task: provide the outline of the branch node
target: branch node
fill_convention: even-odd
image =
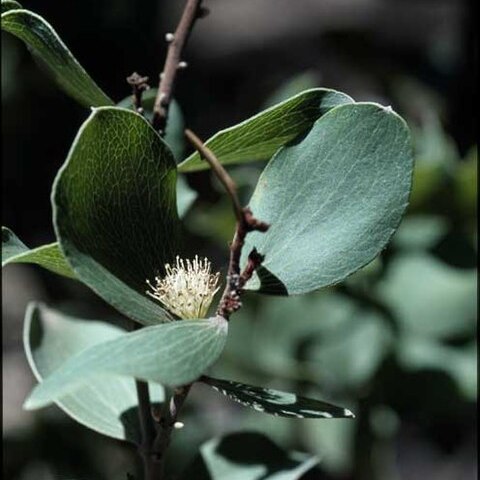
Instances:
[[[174,39],[175,38],[174,34],[169,32],[170,33],[166,33],[165,38],[165,39],[167,43],[171,43]]]

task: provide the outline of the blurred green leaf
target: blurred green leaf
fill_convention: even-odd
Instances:
[[[27,308],[24,327],[24,346],[29,364],[39,383],[47,377],[73,356],[92,346],[121,337],[125,332],[117,327],[103,322],[89,321],[67,316],[59,312],[40,304],[32,303]],[[130,441],[137,444],[141,444],[141,434],[138,419],[136,386],[133,379],[117,376],[110,376],[91,380],[72,394],[64,397],[56,404],[75,420],[89,428],[103,434],[117,439]],[[164,398],[163,387],[153,383],[149,385],[152,402],[162,402]]]
[[[75,395],[79,388],[106,377],[132,377],[169,386],[178,386],[187,384],[199,378],[211,364],[215,362],[221,353],[225,344],[229,324],[221,316],[208,319],[174,321],[169,323],[147,327],[89,347],[65,362],[41,383],[35,387],[23,406],[28,409],[41,408],[57,400],[61,400],[65,395]]]
[[[459,159],[459,155],[458,150],[453,140],[447,135],[442,126],[439,118],[432,114],[427,116],[422,126],[412,129],[414,141],[415,163],[412,192],[410,199],[412,208],[416,208],[422,205],[436,192],[440,189],[446,179],[454,170],[456,163]]]
[[[206,144],[213,152],[221,163],[225,165],[262,160],[268,160],[279,148],[307,131],[320,117],[333,108],[339,105],[354,102],[351,98],[342,93],[326,89],[313,89],[301,93],[234,126],[219,132],[209,139]],[[195,152],[179,165],[179,171],[186,172],[206,169],[210,166]]]
[[[175,100],[172,100],[169,110],[167,126],[166,129],[164,139],[171,149],[177,162],[180,162],[183,158],[185,150],[185,138],[184,134],[185,124],[183,114],[179,105]],[[145,116],[150,122],[153,118],[153,109],[157,91],[157,88],[151,88],[144,92],[142,99],[142,106],[144,109]],[[132,95],[129,95],[117,104],[118,107],[134,110],[133,99]]]
[[[176,193],[177,191],[177,208],[179,217],[183,218],[186,214],[198,196],[197,192],[190,188],[187,182],[183,176],[179,175],[177,177]]]
[[[426,337],[444,338],[474,331],[476,324],[476,295],[477,287],[476,272],[472,270],[462,270],[451,267],[443,263],[432,256],[420,253],[398,255],[392,260],[386,275],[378,285],[378,295],[383,302],[390,307],[404,331]]]
[[[53,272],[71,278],[76,278],[75,273],[73,272],[65,258],[60,251],[57,243],[47,244],[30,250],[10,229],[2,226],[2,267],[12,263],[27,263],[36,264]]]
[[[186,480],[193,478],[199,480],[299,480],[305,473],[313,468],[319,462],[316,458],[309,455],[297,453],[287,453],[266,437],[259,433],[242,432],[228,435],[222,438],[211,440],[202,445],[200,453],[181,478]]]
[[[2,29],[20,38],[37,57],[44,62],[52,73],[56,81],[64,91],[84,106],[94,106],[113,105],[112,100],[100,89],[70,52],[55,31],[42,17],[28,10],[15,10],[3,11],[4,3],[2,3],[1,25]]]
[[[407,204],[411,185],[412,163],[409,131],[404,121],[390,109],[369,102],[337,106],[318,120],[305,138],[296,144],[285,147],[274,156],[263,172],[250,202],[250,207],[257,218],[270,224],[268,232],[253,232],[247,237],[242,259],[245,264],[249,252],[255,247],[266,258],[246,288],[264,293],[301,294],[339,282],[371,261],[385,246],[397,228]]]
[[[393,239],[393,244],[400,248],[408,250],[427,250],[434,247],[448,231],[448,221],[445,217],[432,215],[413,215],[405,217],[400,226]]]
[[[478,166],[478,150],[476,146],[469,151],[464,161],[458,163],[457,170],[455,176],[455,192],[457,200],[460,206],[467,214],[476,215],[477,207]]]
[[[477,397],[478,388],[478,367],[477,346],[475,341],[466,347],[461,348],[444,345],[432,339],[410,335],[404,337],[398,345],[397,351],[399,360],[402,366],[410,370],[421,370],[430,369],[444,371],[455,381],[460,391],[464,397],[471,401],[475,401]]]
[[[354,445],[354,439],[356,427],[356,420],[339,419],[333,422],[305,422],[301,425],[308,450],[317,455],[322,460],[322,469],[337,476],[347,475],[353,463]]]
[[[337,393],[349,392],[362,387],[370,380],[391,348],[393,337],[391,329],[384,318],[374,311],[361,306],[346,296],[328,292],[324,292],[313,295],[286,298],[263,298],[258,312],[254,314],[250,309],[242,310],[236,315],[240,318],[234,322],[225,353],[224,359],[230,358],[240,368],[263,372],[265,376],[298,381],[306,381],[318,384],[322,392]]]
[[[286,81],[276,90],[270,95],[264,105],[264,108],[269,108],[290,98],[304,91],[316,88],[318,82],[315,73],[307,71],[292,77]]]
[[[171,317],[163,308],[146,295],[146,279],[153,279],[178,252],[178,220],[175,195],[176,171],[173,156],[168,147],[145,119],[136,113],[115,107],[102,107],[94,110],[80,129],[67,158],[54,183],[53,194],[54,223],[60,247],[78,278],[114,307],[129,317],[147,325],[159,323]]]
[[[343,418],[348,417],[353,418],[354,416],[350,410],[317,400],[300,396],[293,393],[284,392],[267,388],[254,386],[226,380],[222,380],[203,376],[201,381],[232,400],[243,405],[254,409],[258,411],[277,416],[301,418]]]

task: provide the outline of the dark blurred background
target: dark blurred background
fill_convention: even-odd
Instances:
[[[414,135],[417,160],[411,206],[399,232],[382,257],[338,287],[299,299],[253,298],[232,324],[232,339],[216,372],[225,377],[307,393],[347,405],[357,414],[357,420],[295,421],[267,417],[241,409],[199,387],[186,408],[185,425],[172,446],[171,469],[179,472],[201,443],[212,436],[242,429],[261,430],[284,448],[315,453],[323,459],[318,470],[308,478],[380,480],[469,480],[477,478],[476,415],[477,383],[476,317],[477,199],[476,100],[477,62],[475,1],[445,0],[207,0],[211,15],[197,23],[184,57],[190,66],[179,74],[175,93],[188,126],[205,138],[252,115],[271,104],[309,87],[322,86],[344,91],[357,100],[370,100],[390,105],[407,119]],[[109,318],[115,314],[85,288],[30,266],[10,266],[2,273],[3,323],[3,402],[4,474],[8,480],[48,480],[56,478],[125,479],[124,471],[134,469],[131,449],[78,426],[55,407],[34,414],[20,408],[33,383],[21,346],[22,321],[27,302],[34,299],[54,305],[72,305],[86,317]],[[62,93],[15,37],[2,33],[2,82],[3,224],[9,227],[30,247],[53,241],[49,194],[54,175],[64,160],[76,132],[89,112]],[[50,22],[86,70],[116,102],[131,94],[125,78],[135,70],[149,76],[154,87],[166,53],[165,33],[174,29],[184,2],[169,0],[91,0],[63,2],[44,0],[23,0],[23,6],[38,13]],[[207,172],[188,176],[187,181],[200,196],[184,222],[191,242],[210,256],[220,269],[225,266],[226,244],[234,229],[227,201]],[[261,167],[252,165],[232,171],[247,200]],[[363,312],[355,319],[347,316],[351,305]],[[274,345],[255,344],[254,336]]]

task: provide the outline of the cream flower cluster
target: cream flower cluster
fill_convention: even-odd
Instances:
[[[147,279],[147,283],[150,288],[146,293],[160,302],[171,312],[183,319],[197,319],[205,317],[215,294],[218,290],[217,284],[219,277],[219,273],[211,273],[211,265],[207,258],[200,260],[197,255],[192,261],[188,260],[184,260],[177,256],[175,265],[165,264],[166,275],[162,278],[156,276],[154,285]]]

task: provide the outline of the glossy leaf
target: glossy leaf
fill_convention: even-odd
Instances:
[[[75,278],[75,275],[59,248],[57,243],[47,244],[30,250],[10,229],[2,226],[2,267],[12,263],[25,263],[36,264],[53,272],[71,278]]]
[[[474,331],[476,326],[477,308],[476,296],[477,288],[476,271],[456,269],[445,264],[428,254],[414,253],[407,255],[398,255],[389,266],[386,276],[378,286],[378,296],[393,312],[403,331],[427,337],[443,338]]]
[[[228,323],[221,316],[208,319],[176,321],[144,328],[121,336],[115,339],[100,343],[84,350],[64,363],[33,390],[24,407],[30,409],[40,408],[75,392],[84,385],[107,376],[131,377],[168,386],[178,386],[187,384],[198,378],[210,365],[216,361],[223,349],[226,340]]]
[[[41,382],[71,357],[92,346],[121,337],[125,332],[119,328],[103,322],[89,321],[71,317],[40,304],[31,303],[27,309],[24,327],[24,346],[29,364],[38,381]],[[87,427],[105,435],[122,440],[126,440],[139,444],[141,440],[140,426],[138,422],[137,397],[134,379],[115,376],[94,379],[82,386],[71,395],[67,395],[57,402],[58,406],[74,419]],[[150,395],[153,402],[162,402],[164,397],[163,388],[157,384],[150,384]]]
[[[318,461],[315,457],[297,452],[287,453],[261,433],[251,432],[232,433],[222,438],[210,440],[201,446],[200,453],[184,474],[181,479],[217,480],[299,480],[305,473],[314,468]]]
[[[1,25],[2,29],[14,35],[23,41],[37,58],[43,61],[52,73],[56,81],[64,91],[84,106],[94,106],[113,105],[112,100],[99,88],[71,53],[55,31],[42,17],[28,10],[19,9],[2,12],[1,19]]]
[[[54,183],[53,196],[54,223],[60,246],[78,278],[114,307],[131,318],[145,324],[155,324],[169,318],[168,313],[146,295],[146,279],[153,279],[178,252],[178,220],[175,195],[176,171],[173,156],[167,146],[144,118],[134,112],[114,107],[104,107],[94,110],[79,131],[67,158]]]
[[[300,396],[293,393],[284,392],[268,388],[258,387],[241,383],[207,377],[202,377],[201,381],[232,400],[243,405],[268,414],[285,417],[306,418],[344,418],[348,417],[353,418],[354,416],[350,410],[321,401]]]
[[[385,246],[397,228],[407,204],[411,185],[412,161],[409,130],[404,121],[389,108],[369,103],[340,105],[325,114],[302,140],[279,151],[272,159],[263,172],[250,202],[250,207],[256,217],[271,224],[267,233],[254,232],[247,237],[243,258],[255,247],[266,258],[256,276],[247,284],[247,288],[265,293],[298,294],[305,293],[339,282],[371,261]]]
[[[354,102],[351,98],[342,93],[327,89],[312,89],[301,93],[246,120],[237,125],[218,132],[205,143],[214,153],[223,165],[249,162],[259,160],[267,160],[282,146],[309,130],[318,119],[332,108],[342,104]],[[198,153],[194,153],[179,165],[179,171],[184,172],[207,169],[209,163],[202,161]]]

